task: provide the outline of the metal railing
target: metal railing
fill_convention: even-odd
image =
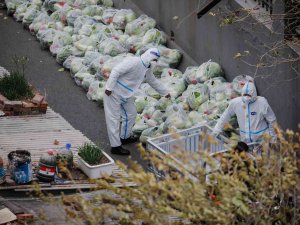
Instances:
[[[258,6],[259,5],[271,14],[273,13],[273,0],[255,0],[253,1],[258,2]]]
[[[300,36],[300,2],[287,0],[284,0],[284,12],[282,12],[284,15],[284,35],[285,39],[290,40],[295,40],[295,39],[299,40]],[[275,2],[276,1],[270,0],[251,0],[257,3],[261,9],[264,9],[272,15],[273,13],[273,9]]]

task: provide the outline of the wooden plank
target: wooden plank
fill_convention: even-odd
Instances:
[[[94,184],[79,184],[77,185],[52,185],[49,187],[43,187],[39,190],[48,191],[63,190],[67,190],[86,189],[92,189],[98,186]],[[26,188],[22,189],[18,188],[19,189],[13,189],[17,192],[26,192],[33,191],[36,189],[32,188]]]
[[[59,125],[59,124],[66,129],[73,129],[72,126],[61,118],[60,117],[56,117],[54,118],[48,118],[34,119],[34,118],[23,120],[6,120],[4,121],[0,119],[0,123],[1,127],[11,128],[26,127],[37,128],[41,128],[49,126],[50,128]],[[16,130],[16,132],[19,132],[19,130]],[[51,125],[54,124],[55,126]]]
[[[22,132],[29,131],[35,131],[37,132],[45,130],[74,130],[74,128],[61,116],[50,109],[51,110],[48,110],[46,114],[38,115],[19,116],[5,117],[0,117],[0,134],[3,133],[20,133],[20,130],[24,131]]]
[[[49,107],[46,114],[21,116],[1,117],[0,120],[0,155],[7,164],[7,156],[9,152],[21,149],[26,149],[32,154],[32,161],[38,161],[41,155],[48,149],[53,149],[58,150],[64,147],[66,143],[71,143],[72,147],[71,149],[75,156],[75,163],[77,160],[77,148],[86,142],[92,142],[79,131],[74,129],[62,116],[55,112]],[[55,140],[58,143],[54,143]]]
[[[3,201],[2,204],[6,206],[8,208],[15,214],[19,214],[24,213],[27,211],[24,208],[17,204],[10,201]]]
[[[67,181],[68,183],[57,184],[49,183],[40,183],[40,190],[49,190],[47,191],[62,190],[91,189],[96,188],[98,184],[90,183],[90,181],[86,179],[87,180],[73,180]],[[137,184],[131,181],[129,181],[123,180],[129,177],[127,173],[118,166],[116,165],[114,166],[113,167],[113,172],[111,176],[114,180],[114,182],[110,184],[116,187],[133,187],[137,186]],[[36,187],[36,186],[30,184],[28,185],[24,185],[4,186],[0,186],[0,191],[3,190],[25,191],[34,191]]]
[[[96,184],[71,184],[69,185],[52,185],[49,187],[41,187],[40,190],[44,191],[48,191],[65,190],[79,190],[94,189],[98,187],[98,185]],[[120,182],[116,182],[111,184],[114,187],[136,187],[137,185],[136,183],[132,182],[124,182],[126,183]],[[33,188],[16,188],[18,189],[13,189],[14,191],[19,192],[28,192],[36,190]]]
[[[12,151],[24,149],[30,152],[33,166],[37,165],[40,157],[48,149],[58,150],[65,147],[66,143],[72,143],[72,148],[71,149],[73,153],[75,166],[77,162],[77,155],[78,147],[87,142],[92,142],[79,131],[74,129],[62,116],[54,112],[49,106],[47,112],[48,113],[37,115],[16,116],[6,117],[0,117],[0,155],[4,160],[5,166],[7,163],[7,155]],[[60,190],[83,189],[93,189],[98,185],[90,183],[87,178],[86,180],[80,180],[70,181],[70,183],[59,184],[41,183],[40,186],[41,190]],[[129,186],[136,186],[136,184],[132,182],[123,180],[124,178],[128,178],[128,174],[123,170],[119,168],[116,164],[113,168],[112,178],[116,181],[112,184],[116,187]],[[4,186],[0,186],[0,190],[31,191],[37,188],[33,185],[26,185]]]
[[[33,185],[15,185],[13,186],[0,186],[0,190],[7,190],[22,189],[33,188]],[[39,184],[41,188],[45,187],[49,187],[52,185],[49,183],[50,184],[46,183],[44,184]]]
[[[0,134],[0,156],[4,159],[6,159],[9,152],[22,149],[26,149],[31,153],[33,161],[38,160],[43,153],[48,149],[53,149],[58,150],[65,147],[66,143],[71,143],[72,147],[71,149],[75,156],[77,152],[79,146],[80,146],[86,142],[91,142],[90,140],[81,134],[81,132],[75,130],[71,131],[66,131],[61,131],[57,132],[53,131],[49,132],[42,132],[37,134],[33,133],[25,133],[27,134],[17,133],[12,135],[10,134]],[[56,139],[59,143],[58,145],[54,143]]]

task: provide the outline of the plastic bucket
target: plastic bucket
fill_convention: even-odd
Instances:
[[[32,173],[31,156],[30,152],[29,152],[25,150],[16,150],[18,151],[13,151],[8,154],[9,163],[9,167],[12,178],[14,179],[17,184],[24,184],[32,181]]]
[[[4,183],[5,179],[5,174],[6,174],[3,163],[3,160],[0,156],[0,184]],[[1,0],[0,1],[1,3]]]
[[[5,179],[5,171],[3,167],[0,167],[0,184],[4,183]]]

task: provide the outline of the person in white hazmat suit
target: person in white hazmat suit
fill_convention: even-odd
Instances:
[[[107,129],[111,147],[111,152],[114,154],[125,155],[129,155],[130,151],[122,147],[122,144],[133,143],[138,139],[131,136],[137,113],[133,96],[143,82],[145,81],[161,95],[161,96],[170,97],[169,91],[167,89],[159,80],[157,80],[151,71],[150,67],[152,62],[157,61],[160,56],[160,51],[156,48],[150,48],[145,53],[140,56],[134,56],[125,58],[121,63],[114,67],[106,84],[106,88],[104,98],[104,106]],[[121,132],[120,129],[120,120],[122,119]]]
[[[231,100],[228,107],[224,112],[221,117],[218,121],[213,130],[213,135],[215,136],[219,135],[223,128],[225,124],[229,121],[232,116],[236,115],[240,131],[241,141],[248,143],[257,142],[261,142],[264,133],[268,133],[271,137],[274,144],[277,139],[277,137],[273,127],[276,120],[275,115],[267,101],[264,97],[258,96],[256,90],[255,86],[253,82],[246,82],[242,89],[242,96]]]

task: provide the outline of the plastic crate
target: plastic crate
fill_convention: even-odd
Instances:
[[[171,154],[179,147],[183,150],[190,152],[198,152],[200,145],[202,149],[208,149],[210,153],[215,153],[224,150],[224,145],[226,138],[219,135],[217,140],[216,138],[216,143],[208,143],[207,138],[202,138],[202,134],[209,134],[212,132],[211,128],[205,125],[201,126],[184,130],[175,133],[163,135],[159,137],[148,139],[146,146],[147,150],[156,150],[164,154]]]
[[[206,134],[210,134],[212,131],[212,129],[206,125],[201,126],[184,130],[174,133],[165,135],[147,140],[146,149],[149,151],[157,151],[161,157],[168,155],[173,158],[175,162],[180,164],[184,167],[186,166],[177,158],[173,157],[174,153],[179,151],[177,149],[183,150],[190,153],[196,152],[200,150],[206,150],[209,154],[213,154],[225,151],[225,146],[226,138],[223,136],[218,136],[218,139],[215,139],[214,143],[209,143]],[[155,174],[158,179],[164,178],[165,173],[159,170],[150,162],[148,164],[148,169]]]

